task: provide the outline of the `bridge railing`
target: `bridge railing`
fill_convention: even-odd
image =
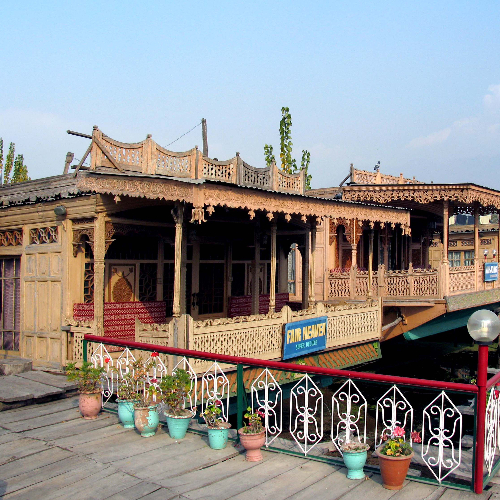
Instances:
[[[500,376],[496,376],[487,383],[489,397],[485,413],[478,415],[478,398],[481,394],[478,385],[392,376],[226,355],[84,335],[84,356],[96,366],[104,366],[107,372],[103,380],[103,400],[107,406],[121,381],[120,374],[126,372],[136,355],[149,356],[153,353],[158,362],[151,376],[150,383],[158,384],[162,376],[180,366],[188,371],[191,377],[190,406],[200,412],[209,404],[219,401],[225,421],[235,418],[237,429],[243,426],[243,416],[248,406],[263,413],[266,432],[266,446],[269,450],[302,455],[316,460],[339,461],[343,443],[354,441],[369,443],[375,450],[381,443],[382,435],[389,434],[397,427],[403,427],[415,453],[409,475],[410,479],[474,490],[479,494],[500,467],[500,400],[497,388]],[[204,374],[197,374],[191,366],[198,360],[208,361],[212,363]],[[486,425],[485,442],[476,442],[476,430]],[[107,346],[124,348],[121,353],[109,353]],[[164,363],[165,358],[171,358],[171,362]],[[224,369],[223,364],[235,368]],[[235,406],[237,415],[231,415]]]

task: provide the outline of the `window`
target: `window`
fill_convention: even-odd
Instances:
[[[470,266],[474,265],[474,251],[465,251],[464,254],[464,265],[466,266]]]
[[[451,251],[449,252],[448,253],[448,258],[450,266],[451,267],[459,267],[461,264],[461,260],[460,256],[461,252],[457,251]]]
[[[7,350],[19,350],[20,328],[20,258],[0,258],[0,349]]]

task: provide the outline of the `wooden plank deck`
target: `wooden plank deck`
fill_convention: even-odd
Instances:
[[[500,500],[500,485],[494,485],[481,495],[410,481],[398,492],[383,489],[379,474],[369,473],[365,480],[355,481],[347,480],[345,468],[282,454],[264,452],[264,461],[257,463],[246,462],[240,449],[231,444],[224,450],[210,450],[204,437],[190,432],[183,441],[172,440],[162,428],[154,437],[145,439],[133,430],[126,430],[121,427],[115,414],[103,413],[96,421],[87,421],[80,418],[76,398],[21,408],[0,413],[0,498],[39,500],[75,498],[87,500],[187,500],[262,499],[281,500],[318,500],[323,498],[349,500],[368,498],[372,500],[454,500],[481,499]]]

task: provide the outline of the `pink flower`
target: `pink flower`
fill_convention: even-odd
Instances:
[[[386,432],[383,432],[381,436],[382,441],[386,441],[388,440],[388,436]]]
[[[494,390],[494,399],[498,399],[500,394],[500,391],[498,390]]]
[[[159,353],[157,352],[152,352],[151,355],[151,357],[158,357],[159,355]]]
[[[151,383],[156,384],[157,383],[157,379],[156,378],[152,378],[154,379],[151,379]]]
[[[411,440],[415,443],[421,443],[422,441],[420,434],[420,432],[416,431],[415,432],[411,432]]]
[[[105,363],[109,363],[110,362],[110,358],[108,357],[107,356],[104,360]]]
[[[265,417],[265,413],[261,412],[263,411],[257,410],[256,414],[257,413],[261,418],[264,418]]]
[[[221,406],[222,404],[220,400],[216,400],[215,402],[215,406]]]
[[[403,437],[405,436],[405,432],[404,428],[403,428],[396,426],[393,431],[392,433],[393,437]]]

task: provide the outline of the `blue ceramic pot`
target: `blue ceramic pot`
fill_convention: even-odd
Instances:
[[[165,415],[168,426],[169,434],[172,439],[183,439],[185,436],[191,419],[191,415],[187,416],[177,416]]]
[[[121,423],[123,424],[124,428],[135,428],[134,417],[134,407],[135,401],[123,400],[117,399],[116,401],[118,405],[118,416]]]
[[[208,428],[208,434],[209,444],[212,449],[218,450],[226,448],[227,443],[228,441],[228,437],[229,427],[225,428]]]
[[[352,452],[348,452],[344,451],[343,456],[344,462],[348,470],[347,478],[352,479],[364,479],[365,475],[363,469],[367,459],[367,451]]]

